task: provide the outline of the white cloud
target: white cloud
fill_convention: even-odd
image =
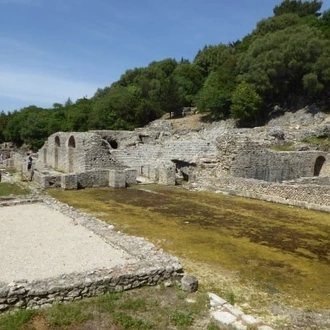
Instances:
[[[9,98],[27,102],[27,105],[31,104],[49,104],[49,106],[56,102],[64,102],[69,97],[74,101],[85,96],[89,97],[93,96],[99,86],[95,84],[83,81],[77,81],[41,72],[32,72],[21,70],[17,68],[11,69],[0,67],[0,98]]]

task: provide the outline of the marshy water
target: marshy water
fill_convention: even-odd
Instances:
[[[235,299],[257,306],[265,304],[284,301],[293,307],[330,309],[330,214],[255,200],[204,192],[193,192],[177,187],[152,186],[136,186],[125,189],[88,189],[73,191],[49,190],[50,195],[80,210],[94,215],[100,219],[115,225],[117,229],[133,235],[144,237],[169,252],[183,260],[183,264],[205,279],[201,284],[223,295],[224,283],[228,279],[227,287],[238,285],[253,287],[253,292],[236,291],[232,288],[236,295]],[[230,278],[236,279],[230,283]]]

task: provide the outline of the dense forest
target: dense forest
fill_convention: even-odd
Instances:
[[[0,112],[0,142],[9,141],[13,142],[18,146],[26,145],[35,150],[41,147],[48,136],[56,131],[84,131],[94,129],[132,129],[143,126],[167,113],[180,115],[184,107],[196,107],[198,111],[208,113],[211,119],[235,118],[238,122],[260,124],[267,121],[275,104],[288,111],[299,105],[313,102],[326,104],[329,100],[330,92],[330,9],[321,12],[322,1],[285,0],[273,9],[273,16],[258,22],[254,30],[242,39],[228,44],[208,45],[198,51],[192,62],[186,59],[177,60],[170,58],[151,63],[146,67],[128,69],[120,78],[109,87],[99,88],[91,98],[82,98],[73,103],[69,98],[65,104],[54,103],[51,109],[40,108],[32,105],[12,112]]]

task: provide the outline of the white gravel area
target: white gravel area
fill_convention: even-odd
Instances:
[[[23,205],[0,207],[0,282],[7,282],[25,279],[29,281],[57,276],[67,273],[78,272],[83,272],[96,269],[109,268],[138,261],[125,252],[105,242],[102,238],[80,225],[76,225],[73,220],[59,212],[41,204],[26,204]]]

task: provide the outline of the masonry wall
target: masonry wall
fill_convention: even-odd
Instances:
[[[59,132],[50,136],[44,146],[39,151],[39,158],[38,167],[48,166],[55,169],[66,173],[79,172],[99,168],[112,168],[116,162],[111,156],[109,147],[101,138],[98,134],[89,132],[79,132],[69,133]]]
[[[195,187],[202,186],[202,187],[206,186],[210,189],[231,193],[235,195],[269,201],[301,207],[311,209],[328,212],[330,212],[330,186],[324,185],[300,185],[267,182],[251,179],[237,178],[227,176],[229,177],[221,177],[208,181],[201,179],[194,184]]]
[[[258,149],[254,150],[241,150],[237,155],[231,165],[230,174],[235,177],[252,178],[259,180],[274,182],[278,182],[296,179],[302,177],[310,177],[314,176],[314,168],[317,158],[320,157],[328,158],[328,154],[323,152],[311,151],[289,152],[277,152],[266,149]],[[328,164],[324,164],[324,169],[319,175],[330,175],[328,168]]]
[[[119,268],[115,269],[89,272],[87,273],[81,273],[67,274],[59,278],[29,282],[23,281],[6,284],[0,283],[0,312],[4,312],[10,308],[27,308],[32,309],[43,307],[48,307],[52,305],[69,301],[79,300],[84,298],[96,296],[110,292],[118,292],[132,289],[144,286],[153,286],[171,278],[175,279],[182,270],[174,267],[150,267],[148,268],[124,270]]]
[[[198,158],[216,154],[217,149],[215,144],[202,140],[172,140],[162,144],[143,144],[138,146],[120,150],[118,149],[112,151],[113,156],[121,163],[127,166],[136,168],[136,167],[159,162],[173,160],[179,160],[191,163],[197,162]]]

